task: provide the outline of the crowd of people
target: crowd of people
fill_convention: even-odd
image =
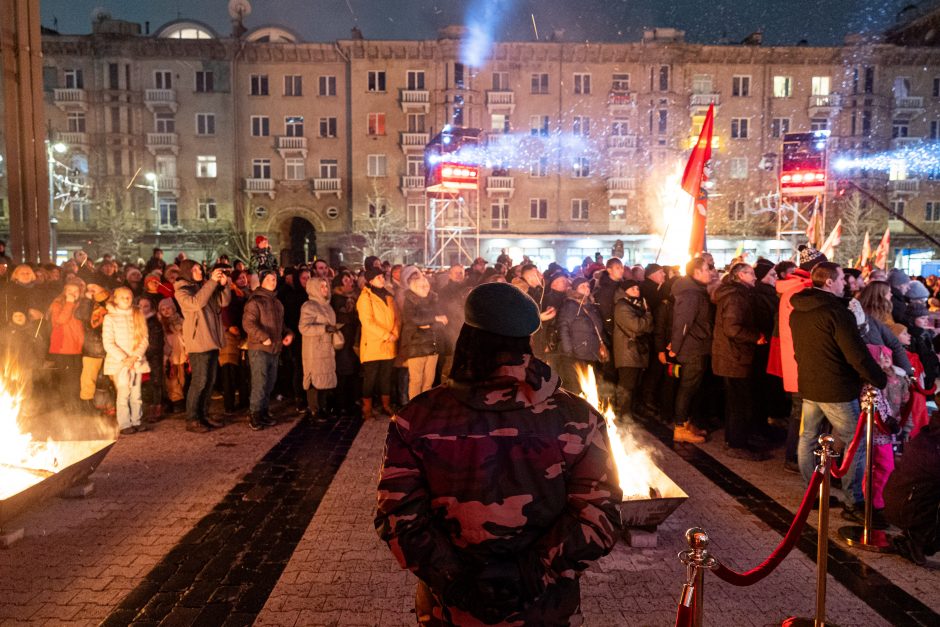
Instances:
[[[596,254],[571,271],[553,263],[542,270],[526,258],[516,262],[504,251],[492,265],[483,259],[437,272],[367,257],[361,267],[332,267],[323,260],[281,268],[265,237],[259,236],[247,262],[222,257],[203,264],[180,255],[168,264],[159,248],[146,263],[120,263],[109,254],[94,262],[81,250],[63,265],[13,265],[0,247],[0,284],[4,323],[0,340],[25,386],[50,383],[60,406],[79,413],[113,413],[123,436],[145,430],[170,412],[184,413],[188,431],[208,432],[247,412],[249,428],[262,429],[277,422],[269,409],[272,398],[286,399],[305,419],[322,421],[341,414],[385,418],[450,376],[468,294],[479,284],[509,283],[533,300],[541,323],[531,337],[531,353],[557,372],[565,389],[580,393],[579,371],[592,366],[621,419],[660,420],[671,428],[676,443],[700,443],[722,428],[728,455],[754,462],[769,460],[772,447],[785,446],[785,469],[810,477],[816,436],[829,429],[844,443],[850,440],[859,419],[862,382],[877,388],[881,430],[875,437],[874,507],[877,526],[901,521],[891,493],[896,454],[920,433],[937,438],[928,413],[940,367],[938,334],[940,284],[936,277],[909,277],[902,271],[841,269],[812,247],[802,247],[795,261],[737,260],[720,270],[707,252],[695,257],[682,269],[651,263],[642,267]],[[862,510],[862,446],[844,483],[844,517],[858,521]],[[934,504],[932,524],[909,533],[918,563],[936,543],[937,508]],[[212,415],[210,399],[221,394],[223,412]]]

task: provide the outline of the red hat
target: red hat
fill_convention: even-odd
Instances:
[[[262,235],[258,235],[255,240],[255,244],[256,246],[260,246],[262,242],[266,242],[267,240],[266,236]]]

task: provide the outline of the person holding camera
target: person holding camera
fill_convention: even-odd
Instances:
[[[623,280],[616,292],[613,313],[613,343],[614,363],[617,373],[617,409],[619,415],[630,415],[632,410],[634,389],[636,389],[642,373],[648,364],[653,327],[653,315],[641,293],[640,284],[633,279]]]

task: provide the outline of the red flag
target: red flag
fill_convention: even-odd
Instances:
[[[692,226],[689,247],[689,254],[694,255],[706,250],[707,192],[703,184],[707,179],[706,169],[711,158],[714,117],[714,105],[710,104],[700,135],[696,144],[692,151],[681,180],[681,185],[684,191],[691,195],[695,201],[692,220]]]
[[[868,231],[866,231],[863,242],[862,247],[861,256],[859,260],[859,267],[863,267],[867,265],[872,255],[870,240],[870,236]]]
[[[890,248],[890,230],[887,228],[875,252],[874,257],[873,265],[878,268],[884,270],[886,266]]]
[[[834,259],[835,247],[841,243],[842,229],[841,219],[839,219],[830,234],[825,241],[823,245],[819,250],[823,254],[829,259]]]

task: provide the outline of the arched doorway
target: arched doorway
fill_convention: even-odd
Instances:
[[[311,222],[301,217],[294,217],[290,220],[288,229],[289,255],[289,260],[292,265],[297,264],[304,263],[312,259],[316,254],[316,230]]]

